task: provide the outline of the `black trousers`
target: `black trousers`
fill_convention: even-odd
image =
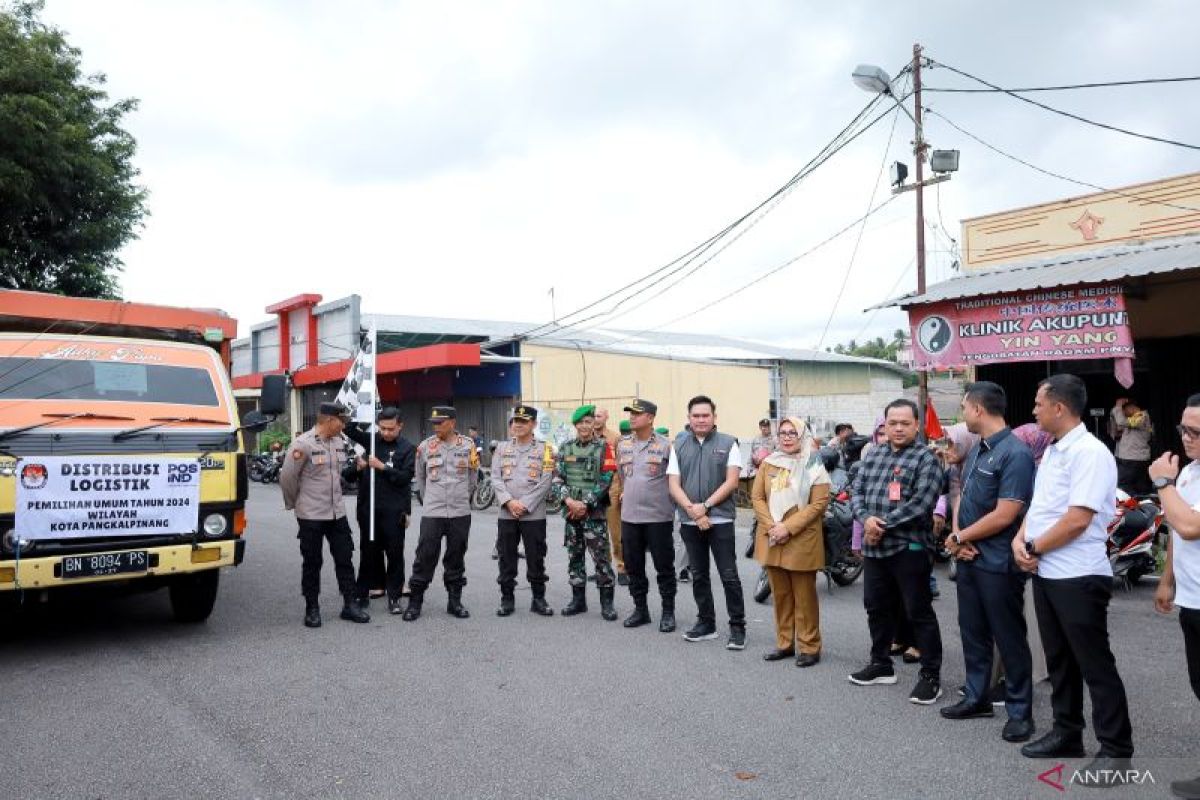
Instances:
[[[1096,575],[1062,579],[1047,579],[1034,576],[1034,603],[1052,687],[1052,704],[1055,731],[1077,737],[1085,727],[1083,715],[1083,684],[1087,684],[1093,708],[1093,723],[1103,756],[1130,757],[1133,753],[1132,733],[1125,690],[1110,647],[1107,623],[1107,610],[1111,595],[1112,577]]]
[[[986,702],[993,666],[993,647],[998,648],[1003,666],[1007,691],[1006,710],[1010,719],[1027,719],[1031,717],[1033,688],[1031,652],[1028,643],[1024,607],[1025,574],[989,572],[968,561],[958,561],[957,572],[958,622],[961,634],[966,672],[966,701],[973,703]]]
[[[444,585],[449,593],[458,595],[466,584],[464,559],[467,550],[471,516],[466,515],[458,517],[422,518],[410,585],[414,597],[422,595],[431,583],[441,551],[442,538],[446,539],[446,552],[442,561]]]
[[[357,511],[360,539],[360,559],[357,583],[358,597],[365,598],[372,589],[385,588],[388,597],[393,599],[400,596],[404,584],[405,570],[404,548],[406,515],[400,509],[381,507],[375,515],[375,541],[370,540],[370,522],[366,506],[359,506]]]
[[[1200,610],[1180,607],[1179,614],[1180,622],[1183,632],[1189,679],[1192,689],[1198,700],[1200,700]]]
[[[1150,461],[1116,459],[1118,471],[1118,487],[1132,495],[1138,495],[1151,494],[1153,487],[1148,472]]]
[[[327,538],[335,566],[335,571],[340,593],[345,597],[353,597],[356,590],[352,555],[354,550],[351,530],[346,516],[334,520],[312,520],[298,519],[299,530],[298,535],[302,559],[301,590],[307,601],[315,603],[320,593],[321,571],[323,563],[323,543]]]
[[[745,627],[744,595],[737,569],[734,524],[730,522],[715,524],[707,531],[703,531],[696,525],[681,524],[680,533],[686,548],[692,581],[692,587],[700,621],[715,624],[715,609],[710,577],[710,552],[716,564],[718,575],[724,588],[726,606],[730,627]]]
[[[894,611],[901,606],[912,628],[914,641],[905,643],[919,648],[921,672],[928,677],[939,678],[942,658],[942,645],[938,621],[933,608],[929,580],[932,569],[932,556],[928,549],[906,550],[884,558],[866,557],[864,568],[864,602],[872,641],[871,656],[872,663],[891,664],[889,650],[897,635]]]
[[[499,553],[499,576],[497,581],[501,588],[502,595],[511,595],[516,587],[519,561],[517,553],[519,545],[524,544],[526,564],[526,578],[530,585],[534,596],[543,596],[548,578],[545,567],[545,560],[547,552],[547,519],[536,520],[499,519],[497,545]]]
[[[665,609],[673,611],[677,586],[674,568],[674,521],[652,523],[635,523],[621,520],[622,546],[631,597],[639,604],[644,603],[648,594],[649,584],[646,572],[646,552],[650,553],[656,572],[657,587]]]

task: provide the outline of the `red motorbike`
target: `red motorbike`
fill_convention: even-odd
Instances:
[[[1157,570],[1156,556],[1159,543],[1159,533],[1163,530],[1164,514],[1155,496],[1134,497],[1118,489],[1116,500],[1116,514],[1108,526],[1107,553],[1115,579],[1120,580],[1128,591],[1142,576],[1154,574]]]

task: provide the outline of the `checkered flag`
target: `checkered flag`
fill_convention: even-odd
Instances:
[[[376,347],[376,329],[373,321],[360,344],[360,348],[348,374],[334,400],[347,408],[354,422],[359,423],[373,424],[375,420],[377,400],[375,373]]]

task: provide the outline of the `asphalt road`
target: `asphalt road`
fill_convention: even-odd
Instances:
[[[901,681],[893,687],[853,687],[845,677],[867,657],[868,638],[859,585],[821,593],[824,654],[819,666],[799,671],[789,661],[767,664],[758,656],[774,642],[770,607],[749,603],[748,650],[728,652],[722,640],[693,644],[649,626],[631,631],[601,620],[594,586],[589,614],[569,619],[531,616],[523,578],[515,617],[496,618],[495,512],[476,513],[468,556],[467,621],[446,616],[439,572],[421,620],[411,624],[386,614],[377,600],[368,626],[339,621],[331,563],[325,562],[325,627],[304,629],[294,522],[282,509],[277,487],[252,485],[246,562],[224,574],[216,610],[206,623],[188,627],[171,622],[166,592],[121,597],[102,595],[26,610],[0,627],[0,724],[5,752],[0,764],[0,798],[392,798],[611,797],[1052,798],[1064,795],[1036,778],[1052,764],[1028,761],[999,737],[1004,718],[953,722],[906,700],[917,668],[898,665]],[[1166,797],[1168,780],[1200,771],[1196,742],[1198,705],[1189,690],[1178,622],[1152,612],[1152,585],[1116,595],[1109,615],[1116,656],[1129,692],[1138,755],[1157,783],[1108,795]],[[943,572],[938,612],[946,645],[945,701],[963,676],[953,588]],[[560,521],[550,522],[550,600],[557,610],[569,599]],[[1049,728],[1048,685],[1037,688],[1036,719],[1040,730]],[[681,630],[695,614],[689,586],[683,585],[679,602]],[[739,559],[747,587],[758,570],[750,561]],[[621,588],[617,609],[627,614],[632,602]]]

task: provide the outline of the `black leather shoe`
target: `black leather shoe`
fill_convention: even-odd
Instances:
[[[942,707],[939,712],[943,718],[954,720],[993,717],[994,711],[990,703],[970,703],[965,699],[953,705]]]
[[[647,607],[643,605],[635,607],[634,611],[622,622],[623,626],[627,628],[632,628],[648,624],[652,621]]]
[[[515,610],[515,598],[511,595],[505,595],[501,597],[501,602],[496,612],[497,616],[504,617],[512,615]]]
[[[410,597],[410,601],[401,618],[405,621],[415,621],[421,616],[422,606],[422,600]]]
[[[354,600],[347,600],[340,614],[341,619],[357,623],[366,623],[370,621],[370,616],[368,612],[364,610],[360,604]]]
[[[1132,769],[1131,759],[1127,757],[1119,757],[1108,755],[1098,754],[1092,761],[1079,771],[1085,775],[1090,776],[1096,776],[1096,781],[1089,780],[1086,785],[1090,788],[1113,788],[1126,785],[1128,781],[1127,776]]]
[[[448,600],[447,609],[447,613],[459,619],[465,619],[470,617],[469,611],[462,605],[460,597],[456,595],[452,595]]]
[[[311,605],[306,608],[304,620],[304,626],[312,628],[321,627],[322,621],[319,606],[315,605]]]
[[[530,609],[531,612],[542,616],[551,616],[555,613],[550,607],[543,596],[534,596],[531,602]]]
[[[819,653],[814,654],[808,653],[800,653],[796,659],[796,666],[800,668],[805,668],[810,667],[819,663],[820,659]]]
[[[1024,745],[1021,749],[1022,755],[1029,758],[1075,758],[1084,757],[1086,753],[1080,736],[1068,736],[1056,731],[1052,731],[1035,741]]]
[[[673,633],[676,629],[676,619],[673,611],[664,610],[660,618],[659,631],[662,633]]]
[[[764,661],[772,662],[792,658],[795,654],[793,647],[785,649],[774,649],[763,653],[762,657]]]
[[[1032,718],[1022,719],[1014,719],[1010,718],[1006,723],[1003,729],[1002,737],[1005,741],[1016,743],[1028,741],[1032,736],[1036,729],[1035,724]]]
[[[578,587],[572,586],[572,601],[560,611],[563,616],[573,616],[587,611],[586,594],[586,586]]]

